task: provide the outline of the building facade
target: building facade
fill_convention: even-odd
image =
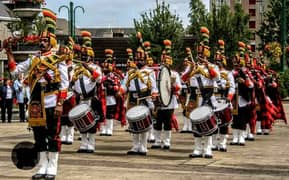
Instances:
[[[232,12],[234,11],[234,7],[236,3],[241,3],[242,6],[245,13],[249,14],[250,17],[248,26],[252,34],[250,41],[250,44],[254,52],[258,47],[261,43],[261,39],[259,37],[256,32],[259,30],[264,17],[264,13],[266,12],[267,7],[269,3],[269,0],[210,0],[210,10],[214,2],[216,5],[216,7],[227,4],[230,8]]]

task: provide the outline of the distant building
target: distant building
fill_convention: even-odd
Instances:
[[[210,0],[210,10],[211,8],[213,3],[215,3],[217,8],[221,6],[222,5],[227,4],[233,12],[234,11],[234,7],[236,3],[241,3],[242,6],[245,12],[249,14],[250,16],[249,24],[248,25],[252,33],[252,36],[250,40],[250,44],[254,52],[255,52],[255,50],[261,42],[261,39],[257,36],[256,32],[260,29],[261,24],[264,18],[264,14],[266,11],[267,7],[269,3],[269,0]]]

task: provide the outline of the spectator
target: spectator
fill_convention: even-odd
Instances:
[[[23,84],[23,74],[19,74],[17,79],[14,82],[14,87],[16,94],[16,96],[19,108],[19,116],[20,122],[25,122],[25,109],[24,96],[24,92],[25,90]]]
[[[15,91],[12,85],[12,81],[10,79],[6,79],[5,78],[4,83],[0,90],[0,97],[2,102],[1,107],[1,112],[2,122],[5,123],[6,121],[6,110],[7,108],[8,119],[8,123],[11,123],[12,116],[13,100],[14,96],[15,98]]]

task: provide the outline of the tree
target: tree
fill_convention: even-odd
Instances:
[[[184,29],[182,25],[182,22],[178,16],[173,14],[169,11],[170,6],[163,1],[159,4],[156,0],[156,8],[147,12],[141,14],[141,18],[138,22],[135,18],[134,21],[134,25],[137,32],[141,32],[143,36],[144,41],[150,41],[151,45],[151,51],[153,55],[155,60],[159,61],[157,58],[161,57],[161,53],[163,48],[163,40],[167,39],[171,40],[172,44],[172,55],[176,61],[176,56],[180,53],[180,49],[182,45],[182,39],[184,36]],[[135,49],[138,47],[138,41],[136,37],[136,33],[134,33],[130,39],[131,46]]]
[[[270,0],[270,4],[268,5],[267,10],[264,14],[264,19],[262,23],[261,22],[260,30],[257,32],[258,36],[261,38],[262,44],[259,46],[263,49],[267,43],[277,41],[277,42],[281,42],[281,15],[280,11],[282,7],[281,6],[281,1],[277,0]],[[287,19],[287,27],[289,27],[289,22]],[[289,17],[289,13],[287,10],[287,17]],[[287,0],[287,4],[289,4],[289,0]]]
[[[217,43],[218,39],[223,39],[225,42],[226,54],[231,57],[237,49],[237,42],[240,41],[248,42],[250,37],[250,31],[248,25],[249,19],[249,15],[244,12],[240,3],[235,4],[234,13],[230,11],[230,8],[225,3],[217,8],[215,4],[212,4],[212,11],[209,13],[207,13],[204,6],[201,1],[197,0],[191,0],[190,5],[191,11],[189,15],[191,23],[187,31],[194,36],[196,40],[196,44],[195,42],[194,47],[198,44],[200,35],[200,27],[205,26],[209,29],[210,33],[210,39],[209,41],[211,49],[213,55],[215,51],[214,47],[217,47]]]
[[[188,16],[190,20],[190,24],[187,29],[187,33],[191,35],[194,40],[194,44],[192,44],[194,50],[197,45],[200,39],[200,33],[199,33],[201,26],[207,26],[208,20],[208,13],[205,8],[205,5],[199,0],[191,0],[190,3],[190,12]],[[195,50],[191,53],[196,54]]]

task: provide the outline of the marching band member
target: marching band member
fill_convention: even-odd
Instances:
[[[207,105],[213,108],[214,102],[215,104],[215,99],[213,95],[214,91],[214,83],[220,79],[220,75],[216,68],[213,64],[209,63],[207,59],[210,55],[210,49],[208,45],[209,43],[209,30],[205,27],[201,27],[202,39],[198,48],[198,64],[195,63],[189,75],[183,74],[183,78],[187,76],[195,78],[191,82],[191,87],[196,87],[200,93],[202,100],[196,104],[192,105],[188,104],[188,106],[194,106],[192,107]],[[211,151],[212,145],[212,133],[204,136],[198,133],[199,132],[194,132],[195,141],[195,145],[193,153],[188,156],[194,158],[198,158],[202,157],[207,158],[213,158],[212,149]],[[191,96],[194,96],[189,99],[194,99],[196,95],[191,90]],[[204,141],[204,145],[202,145],[202,137]]]
[[[236,55],[233,60],[234,66],[233,74],[235,79],[238,90],[239,91],[236,91],[237,98],[236,96],[237,103],[233,103],[235,107],[233,108],[238,109],[238,113],[233,116],[232,130],[233,138],[231,143],[229,144],[233,145],[237,145],[244,146],[245,144],[245,136],[247,123],[249,122],[250,116],[250,111],[251,99],[254,86],[254,85],[250,78],[248,73],[248,69],[245,66],[244,52],[246,47],[244,43],[242,42],[238,42],[239,48],[239,54]]]
[[[61,130],[59,135],[62,143],[63,144],[71,145],[73,143],[74,139],[74,127],[68,116],[69,111],[76,105],[76,98],[72,91],[69,91],[66,99],[63,104],[63,112],[61,118]],[[65,55],[67,56],[66,63],[68,70],[68,75],[69,81],[70,83],[72,78],[73,72],[73,64],[72,60],[74,55],[73,51],[73,47],[75,43],[71,37],[69,37],[68,41],[67,46],[60,46],[59,48],[59,52],[57,52],[61,55]]]
[[[170,149],[171,143],[171,135],[172,125],[171,127],[172,116],[174,112],[174,109],[178,108],[178,105],[177,96],[180,92],[181,88],[182,87],[180,78],[178,73],[175,71],[171,69],[171,72],[172,88],[173,93],[171,102],[170,103],[167,107],[160,105],[160,107],[157,107],[157,111],[156,122],[154,125],[155,142],[152,146],[151,148],[154,149],[162,148],[165,149]],[[164,60],[163,65],[170,67],[172,66],[173,62],[170,52],[171,50],[171,41],[169,40],[164,40],[164,43],[166,52],[166,56]],[[163,133],[163,138],[161,138],[162,130],[164,130]]]
[[[154,63],[154,61],[151,54],[151,45],[149,41],[145,41],[143,44],[144,54],[145,52],[145,58],[144,56],[146,63],[144,68],[150,69],[155,72],[155,77],[157,80],[158,69],[159,65]],[[154,127],[154,126],[149,130],[148,131],[148,141],[149,143],[153,143],[155,142]],[[154,113],[153,114],[152,112],[153,116],[152,118],[155,118]],[[151,107],[153,106],[152,104]],[[153,109],[152,107],[151,109]]]
[[[105,100],[103,100],[103,96],[101,88],[102,72],[100,66],[93,63],[94,53],[93,49],[91,47],[91,33],[87,31],[82,31],[81,34],[83,38],[83,44],[81,48],[81,54],[80,56],[82,63],[75,67],[74,72],[72,79],[72,87],[77,96],[81,97],[80,101],[83,103],[89,104],[92,109],[97,112],[100,117],[99,121],[91,128],[85,132],[81,132],[81,142],[79,150],[76,152],[83,153],[93,153],[95,150],[95,137],[97,128],[96,127],[98,122],[103,121],[105,112]]]
[[[31,100],[29,104],[29,126],[31,126],[34,134],[35,146],[40,153],[40,159],[38,164],[39,168],[36,174],[32,176],[32,179],[41,179],[54,180],[57,173],[58,158],[61,148],[61,144],[59,136],[60,128],[60,118],[62,111],[62,105],[65,98],[66,98],[68,86],[67,66],[60,57],[52,53],[52,48],[56,47],[56,38],[54,33],[55,31],[56,14],[48,9],[43,9],[43,15],[46,21],[47,28],[40,36],[40,55],[35,55],[30,57],[26,60],[16,65],[11,49],[6,48],[8,59],[8,66],[11,74],[16,75],[20,73],[24,73],[28,71],[29,76],[28,79],[28,83],[30,87],[31,95]],[[7,40],[4,44],[4,47],[7,47]]]
[[[190,119],[187,111],[188,111],[187,107],[190,99],[190,83],[188,82],[184,82],[183,78],[182,80],[181,78],[182,88],[180,96],[179,94],[179,98],[183,111],[183,127],[180,133],[192,133],[192,124]],[[191,50],[190,48],[186,48],[187,57],[184,59],[184,63],[183,64],[185,68],[185,70],[188,70],[190,67],[191,62],[192,64],[192,57]],[[180,74],[184,74],[186,72],[184,72]]]
[[[244,136],[245,138],[245,140],[253,141],[255,140],[254,136],[255,132],[257,118],[257,111],[258,101],[256,97],[257,96],[258,88],[259,88],[258,84],[263,84],[263,81],[260,74],[256,68],[254,62],[253,54],[252,53],[251,46],[249,45],[246,46],[247,53],[245,53],[245,62],[249,78],[251,79],[254,84],[254,89],[252,93],[250,109],[250,116],[249,121],[247,124],[247,126],[246,131]]]
[[[116,70],[114,66],[113,59],[113,50],[111,49],[105,49],[105,60],[103,64],[103,71],[104,75],[103,82],[105,90],[106,98],[106,119],[101,125],[101,130],[100,135],[103,136],[112,136],[113,132],[113,123],[114,119],[116,119],[120,120],[122,125],[125,125],[124,106],[123,98],[119,97],[120,83],[121,79],[117,73],[114,71]],[[123,115],[118,115],[118,114],[122,114]]]
[[[144,58],[145,56],[144,51],[140,46],[137,50],[136,60],[135,61],[136,67],[130,69],[127,73],[123,81],[122,90],[127,93],[127,110],[133,107],[138,105],[137,103],[139,98],[143,98],[149,96],[153,98],[147,98],[140,100],[140,104],[144,105],[151,109],[153,108],[152,99],[156,99],[155,98],[158,92],[156,85],[155,74],[151,69],[144,68],[145,64]],[[147,142],[148,132],[132,133],[132,148],[126,153],[129,155],[146,155],[148,150],[147,149]],[[142,36],[139,32],[137,36]]]
[[[217,94],[221,95],[220,96],[220,97],[225,98],[227,102],[231,102],[233,98],[235,93],[235,81],[232,72],[227,70],[225,67],[226,67],[227,63],[225,55],[224,48],[225,42],[222,40],[218,40],[219,49],[217,51],[215,57],[215,61],[218,67],[220,74],[220,79],[217,83]],[[219,130],[214,133],[213,138],[213,143],[212,150],[218,150],[222,152],[227,152],[227,139],[229,128],[229,123],[232,119],[231,108],[231,103],[230,104],[230,110],[229,114],[224,114],[220,115],[220,119],[223,124],[219,124]]]

